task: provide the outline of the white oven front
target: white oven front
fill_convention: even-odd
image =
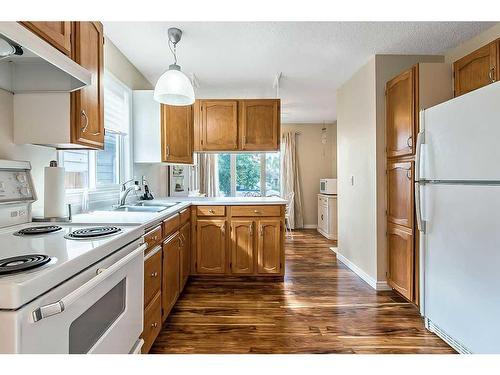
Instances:
[[[143,328],[143,259],[146,246],[138,240],[114,253],[30,303],[15,311],[1,312],[0,326],[8,332],[0,340],[0,352],[15,353],[68,353],[72,354],[91,353],[129,353],[135,346]]]

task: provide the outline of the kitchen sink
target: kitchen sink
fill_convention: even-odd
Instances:
[[[120,206],[113,209],[113,211],[134,212],[160,212],[165,210],[169,208],[170,207],[160,206],[144,206],[130,205],[126,205],[124,206]]]
[[[153,206],[158,207],[164,207],[169,208],[174,206],[180,203],[181,202],[171,202],[167,203],[167,202],[160,203],[153,200],[149,200],[151,201],[140,201],[136,203],[135,202],[135,206],[145,207],[149,207]]]

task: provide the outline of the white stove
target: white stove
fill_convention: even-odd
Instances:
[[[145,246],[141,238],[143,231],[137,226],[74,225],[70,223],[31,223],[31,205],[36,198],[28,162],[0,161],[0,329],[2,336],[0,343],[0,353],[127,353],[137,346],[143,323],[143,257]]]

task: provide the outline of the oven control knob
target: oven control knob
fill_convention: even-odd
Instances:
[[[20,173],[16,175],[16,179],[20,182],[22,183],[26,183],[26,178],[25,174]]]
[[[30,195],[30,193],[29,188],[25,187],[21,187],[19,190],[19,192],[21,195],[26,197]]]

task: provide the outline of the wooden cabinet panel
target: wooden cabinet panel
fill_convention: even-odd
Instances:
[[[240,139],[241,145],[241,149],[249,151],[254,150],[260,151],[275,150],[279,150],[280,126],[280,111],[279,109],[280,103],[279,99],[264,99],[260,100],[240,100],[240,128],[241,134]]]
[[[495,41],[482,47],[468,55],[458,60],[453,64],[454,72],[454,91],[456,97],[494,82],[498,79],[499,75],[498,71],[499,57],[499,42]]]
[[[197,216],[224,216],[225,214],[225,206],[198,206],[197,209]]]
[[[387,215],[388,221],[397,224],[410,228],[413,228],[414,206],[414,185],[413,181],[414,171],[414,161],[408,161],[406,162],[390,162],[387,166]]]
[[[148,305],[156,294],[161,290],[162,266],[162,254],[161,247],[157,246],[158,251],[152,255],[146,258],[144,262],[144,306]]]
[[[155,296],[150,304],[146,308],[144,312],[144,323],[142,337],[144,339],[144,343],[142,349],[142,353],[148,353],[160,331],[162,326],[162,319],[161,312],[162,314],[161,301],[161,294],[159,291]]]
[[[173,233],[179,229],[180,225],[180,215],[178,214],[174,214],[173,216],[163,221],[163,236],[166,237],[170,236]]]
[[[22,21],[21,24],[66,55],[71,56],[71,21]]]
[[[231,206],[231,216],[237,216],[248,217],[246,216],[254,217],[269,216],[273,216],[277,217],[281,215],[281,206],[254,206],[242,205],[240,206]]]
[[[193,164],[193,106],[177,106],[161,105],[161,126],[162,148],[162,161],[165,162],[185,164]]]
[[[254,270],[254,227],[255,225],[253,220],[248,219],[246,220],[231,220],[231,270],[233,274],[251,274]]]
[[[196,234],[197,232],[196,245],[196,269],[198,273],[215,274],[223,274],[226,270],[226,219],[203,219],[197,221]]]
[[[163,243],[163,253],[162,286],[162,302],[163,312],[162,316],[163,322],[167,317],[179,296],[180,286],[179,284],[180,280],[179,276],[180,264],[180,239],[178,234]]]
[[[279,274],[281,271],[281,219],[270,219],[268,220],[262,220],[258,221],[259,234],[258,235],[257,264],[257,272],[260,274]]]
[[[201,109],[201,146],[202,150],[211,151],[233,151],[238,149],[238,102],[235,100],[203,100],[200,101]]]
[[[386,86],[386,138],[387,156],[391,157],[414,154],[415,130],[415,68],[411,68],[388,82]]]
[[[71,110],[72,114],[71,137],[72,143],[100,149],[104,149],[104,107],[103,88],[104,68],[103,51],[104,37],[102,24],[98,22],[73,22],[73,60],[91,72],[92,76],[92,83],[81,89],[71,93]]]
[[[389,224],[387,231],[388,267],[388,273],[387,280],[389,285],[409,300],[413,300],[414,263],[414,238],[411,230],[391,224]]]
[[[153,229],[144,235],[144,241],[147,245],[148,247],[145,253],[147,254],[154,247],[158,244],[160,244],[162,240],[162,228],[160,224],[159,226]]]
[[[191,250],[191,225],[188,221],[180,230],[181,245],[180,252],[180,290],[182,291],[189,277],[190,272]]]
[[[191,216],[191,212],[190,208],[188,208],[184,210],[180,212],[179,211],[180,225],[184,225],[186,223],[190,221]]]

